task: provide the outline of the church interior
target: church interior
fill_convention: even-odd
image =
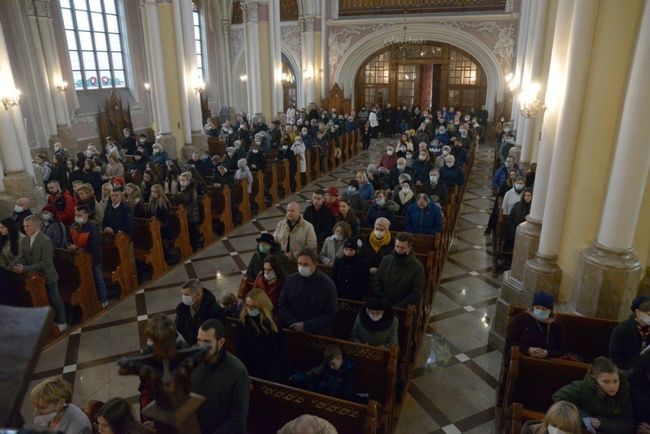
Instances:
[[[439,235],[415,239],[427,278],[422,299],[410,314],[407,352],[402,345],[388,362],[388,370],[367,382],[388,384],[369,400],[378,406],[323,401],[290,389],[255,390],[269,385],[251,382],[251,401],[284,409],[277,414],[309,413],[330,419],[340,433],[520,433],[526,421],[543,419],[555,390],[583,377],[596,357],[611,357],[611,331],[625,321],[638,321],[645,351],[650,333],[636,300],[650,296],[650,109],[650,4],[645,0],[182,0],[2,0],[0,12],[0,221],[17,212],[17,200],[28,198],[33,213],[40,216],[50,194],[42,160],[55,162],[55,149],[64,148],[70,156],[104,154],[109,136],[121,144],[126,131],[159,148],[181,165],[195,156],[226,158],[232,143],[220,133],[246,122],[254,126],[275,124],[282,134],[314,111],[317,119],[339,129],[323,164],[313,148],[304,171],[267,156],[269,169],[253,173],[253,185],[223,193],[209,182],[200,207],[199,248],[187,241],[151,255],[161,235],[149,235],[151,220],[136,218],[136,235],[147,232],[145,243],[113,235],[109,255],[102,244],[104,278],[110,290],[106,307],[90,289],[91,300],[62,295],[69,318],[67,329],[51,326],[51,315],[36,336],[33,352],[7,350],[17,345],[10,335],[2,334],[0,365],[24,364],[23,378],[1,379],[17,402],[0,413],[0,424],[12,428],[34,419],[28,392],[47,378],[60,377],[72,386],[72,403],[81,409],[121,396],[140,413],[139,377],[120,374],[119,360],[137,357],[148,343],[147,325],[159,313],[174,319],[184,283],[195,278],[220,301],[226,294],[239,294],[262,233],[272,234],[294,201],[305,211],[315,192],[333,187],[344,193],[357,174],[379,164],[389,147],[401,141],[399,117],[380,119],[367,147],[361,143],[369,111],[382,113],[387,105],[415,114],[405,129],[418,130],[428,113],[435,124],[455,109],[474,122],[463,184],[451,189],[453,202],[441,207],[444,223]],[[528,352],[510,351],[511,327],[517,315],[531,315],[539,292],[552,294],[551,309],[564,325],[567,357],[540,359]],[[508,155],[513,158],[531,196],[527,215],[512,231],[513,243],[507,244],[508,214],[501,211],[495,174],[501,169],[509,177]],[[26,279],[27,306],[49,306],[44,284],[38,277]],[[78,264],[70,254],[56,262],[60,288]],[[248,433],[278,433],[283,424],[261,427],[250,404]],[[379,364],[358,345],[358,363]],[[143,179],[125,171],[124,179],[138,185]],[[341,133],[348,118],[361,128]],[[73,286],[83,287],[84,272],[80,270]],[[474,121],[482,107],[486,119]],[[504,134],[513,140],[504,149]]]

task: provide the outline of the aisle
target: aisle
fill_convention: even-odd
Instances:
[[[484,225],[487,221],[491,201],[484,198],[491,194],[490,179],[492,155],[490,151],[477,153],[477,160],[466,194],[457,228],[457,237],[445,267],[429,328],[418,360],[397,432],[402,433],[423,433],[490,432],[485,425],[493,416],[492,404],[501,354],[487,346],[488,323],[486,319],[493,311],[499,285],[489,272],[490,258],[485,251]],[[374,141],[369,151],[363,152],[326,176],[322,177],[299,193],[285,199],[250,222],[238,228],[191,259],[177,266],[133,295],[111,306],[97,318],[77,329],[42,353],[29,389],[46,377],[61,375],[73,385],[73,402],[82,407],[90,400],[106,400],[115,396],[127,397],[132,404],[137,404],[139,382],[135,376],[119,377],[116,361],[123,357],[135,355],[146,342],[143,332],[149,318],[159,312],[173,315],[180,300],[180,287],[188,278],[197,278],[220,299],[227,292],[236,293],[247,265],[257,246],[255,240],[262,231],[273,232],[279,220],[283,218],[286,205],[293,200],[299,202],[303,211],[315,189],[333,186],[344,189],[357,172],[378,161],[388,140]],[[28,398],[21,407],[25,416],[33,414]]]

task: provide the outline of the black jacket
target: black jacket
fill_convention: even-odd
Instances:
[[[434,187],[430,182],[422,183],[421,192],[431,196],[438,196],[439,200],[440,207],[446,206],[448,199],[448,189],[446,185],[441,182],[437,182]]]
[[[358,253],[352,257],[344,256],[337,259],[334,263],[331,276],[336,286],[338,297],[348,299],[360,301],[364,300],[368,292],[370,279],[369,266]]]
[[[274,333],[270,325],[265,320],[266,333],[260,326],[260,316],[255,317],[247,316],[246,321],[238,325],[238,356],[247,369],[249,375],[276,382],[283,383],[288,379],[287,344],[281,324],[276,323],[278,332]],[[253,322],[257,325],[259,332],[254,329]]]
[[[176,320],[175,322],[177,330],[183,337],[190,346],[196,344],[197,340],[198,331],[202,323],[209,319],[217,319],[226,325],[226,317],[225,312],[222,307],[218,304],[214,295],[207,289],[203,288],[203,298],[195,315],[192,317],[190,311],[190,307],[181,302],[177,305],[176,312]]]
[[[312,224],[316,233],[318,242],[323,242],[328,237],[332,235],[333,227],[335,223],[335,218],[331,209],[323,203],[318,211],[313,205],[309,205],[305,210],[303,214],[304,219]]]

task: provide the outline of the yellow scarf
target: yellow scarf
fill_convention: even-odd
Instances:
[[[374,230],[370,235],[369,239],[372,247],[375,252],[378,252],[380,249],[382,247],[389,244],[391,241],[391,232],[387,231],[382,239],[378,239],[375,235]]]

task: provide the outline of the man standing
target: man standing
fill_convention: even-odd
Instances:
[[[405,232],[401,232],[396,235],[395,247],[392,254],[384,257],[377,270],[374,283],[375,292],[383,297],[395,308],[406,308],[410,303],[417,308],[424,288],[425,276],[423,267],[412,251],[413,236]]]
[[[337,315],[337,294],[335,285],[329,277],[317,268],[318,255],[314,249],[304,248],[297,254],[298,266],[298,272],[287,277],[278,302],[278,309],[284,325],[296,331],[327,336],[331,335],[333,323]]]
[[[134,230],[133,213],[128,204],[122,202],[123,192],[119,189],[113,189],[111,192],[111,203],[107,204],[102,222],[102,231],[104,232],[117,234],[120,231],[124,231],[132,240],[134,236]]]
[[[210,319],[216,319],[225,324],[226,320],[225,311],[217,302],[215,297],[210,290],[203,288],[201,282],[197,279],[190,279],[181,288],[182,302],[177,305],[175,325],[177,330],[189,345],[194,345],[197,341],[197,335],[201,324]]]
[[[215,319],[209,319],[200,326],[197,335],[197,344],[202,345],[209,345],[210,349],[207,357],[203,364],[198,365],[191,373],[192,391],[204,397],[204,401],[196,413],[202,433],[221,434],[246,434],[246,419],[248,411],[250,393],[248,372],[242,362],[225,350],[225,327],[221,322]]]
[[[28,198],[23,197],[16,200],[14,211],[11,216],[12,220],[16,221],[16,225],[24,235],[25,234],[23,225],[24,219],[28,216],[33,214],[30,208],[30,202]]]
[[[89,220],[89,209],[85,206],[78,206],[75,211],[75,222],[70,229],[70,233],[72,244],[68,245],[68,249],[74,251],[80,248],[85,250],[93,257],[93,274],[97,295],[102,307],[106,307],[108,303],[106,287],[102,271],[102,261],[101,240],[97,226]]]
[[[57,210],[57,215],[66,227],[70,225],[74,222],[74,202],[67,190],[62,190],[59,182],[55,180],[47,182],[47,187],[50,194],[48,197],[48,204],[54,205]]]
[[[313,225],[301,216],[299,203],[292,202],[287,205],[287,218],[279,221],[274,233],[274,238],[280,245],[282,250],[290,261],[295,260],[298,252],[304,247],[310,247],[313,249],[317,249],[317,237]]]
[[[313,225],[317,238],[317,242],[324,242],[326,238],[332,235],[333,227],[335,223],[335,218],[332,210],[328,207],[323,205],[325,192],[321,189],[317,189],[312,196],[312,205],[310,205],[305,209],[303,217],[307,221]]]
[[[41,220],[38,216],[33,215],[25,218],[23,225],[27,236],[20,241],[20,246],[21,256],[16,260],[16,264],[13,269],[14,273],[21,274],[33,271],[39,272],[45,276],[47,280],[45,285],[49,301],[55,313],[54,322],[61,332],[67,328],[64,304],[60,296],[58,288],[58,282],[59,276],[53,264],[53,245],[51,240],[44,234],[40,231]]]

